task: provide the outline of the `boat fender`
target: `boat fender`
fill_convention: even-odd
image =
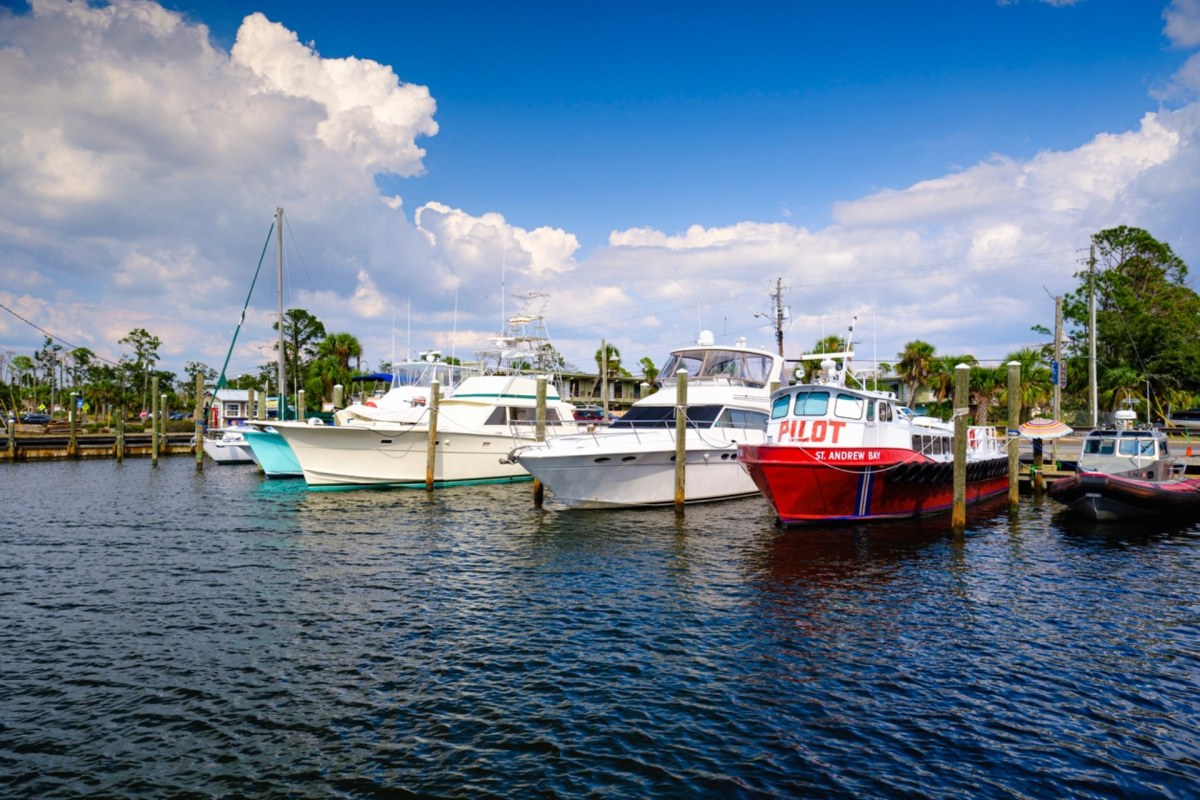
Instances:
[[[376,404],[373,400],[369,399],[362,404],[366,407],[373,408],[377,408]]]
[[[309,417],[306,422],[307,425],[315,427],[324,425],[324,421],[318,417]]]

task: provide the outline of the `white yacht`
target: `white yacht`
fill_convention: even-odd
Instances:
[[[462,380],[451,397],[439,399],[436,426],[434,481],[437,485],[524,480],[531,478],[522,466],[505,460],[505,454],[516,445],[537,440],[537,379],[526,375],[474,375]],[[416,406],[406,419],[376,420],[354,419],[332,427],[294,422],[273,424],[296,456],[309,487],[392,485],[424,485],[426,479],[432,401],[424,406]],[[546,437],[577,431],[573,405],[561,400],[552,382],[547,382]]]
[[[711,332],[703,331],[697,345],[674,350],[660,372],[659,391],[638,400],[620,419],[594,431],[515,447],[508,456],[542,482],[562,504],[571,507],[613,507],[667,505],[675,501],[675,479],[677,375],[681,369],[687,372],[687,405],[685,502],[704,502],[757,494],[758,488],[737,462],[737,445],[764,442],[772,392],[783,380],[784,359],[777,354],[747,347],[741,338],[734,346],[715,346]]]

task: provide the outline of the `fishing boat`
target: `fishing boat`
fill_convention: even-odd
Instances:
[[[354,421],[347,424],[328,426],[286,421],[275,425],[294,453],[309,487],[392,486],[425,486],[430,444],[430,424],[435,420],[433,480],[436,485],[531,480],[530,474],[521,466],[504,458],[512,447],[537,438],[537,379],[524,375],[477,375],[464,378],[452,396],[438,401],[436,418],[432,414],[432,401],[409,420]],[[548,436],[578,431],[573,405],[562,400],[553,385],[547,382],[545,430]]]
[[[780,522],[785,525],[913,518],[952,510],[955,442],[953,424],[913,414],[899,404],[894,394],[845,385],[852,351],[822,356],[820,371],[811,382],[782,388],[773,393],[766,444],[738,444],[738,460],[773,507]],[[1004,493],[1008,487],[1006,441],[991,426],[968,426],[966,448],[966,504],[974,504]]]
[[[1075,474],[1055,480],[1047,489],[1050,497],[1064,504],[1076,515],[1088,520],[1105,522],[1164,517],[1200,516],[1200,478],[1184,476],[1184,465],[1171,455],[1167,438],[1163,430],[1118,424],[1092,430],[1084,439]]]
[[[268,478],[301,478],[303,473],[289,445],[272,424],[268,422],[249,420],[242,434],[251,451],[252,458],[259,466],[263,474]]]
[[[251,464],[255,462],[250,446],[245,437],[246,429],[239,426],[232,427],[209,429],[203,438],[202,445],[204,453],[218,464],[226,465],[235,464]]]
[[[532,480],[525,468],[505,458],[514,446],[538,440],[538,379],[522,370],[548,371],[547,357],[552,351],[541,311],[525,311],[508,318],[504,333],[491,339],[492,347],[479,352],[480,362],[488,365],[492,374],[440,373],[454,391],[444,398],[439,390],[436,418],[432,415],[433,401],[427,390],[416,387],[407,400],[365,403],[335,419],[339,424],[327,426],[294,422],[275,425],[293,450],[309,487],[366,486],[424,486],[430,476],[435,485]],[[564,400],[551,379],[546,381],[544,436],[549,437],[578,432],[582,426],[574,418],[575,406]],[[429,475],[430,438],[434,438],[434,464]],[[403,380],[387,394],[405,391]],[[531,293],[531,301],[545,296]],[[431,424],[437,437],[429,436]]]
[[[421,359],[404,361],[394,366],[391,374],[361,376],[355,380],[379,380],[388,382],[389,388],[383,395],[367,397],[334,412],[334,425],[359,425],[383,422],[412,422],[420,419],[427,409],[434,382],[439,386],[439,397],[444,399],[451,396],[465,377],[478,371],[470,368],[441,361],[439,353],[431,352]]]
[[[375,423],[418,423],[426,410],[434,383],[438,383],[440,395],[450,395],[470,369],[442,362],[438,353],[430,352],[422,359],[406,361],[395,365],[391,374],[371,374],[357,377],[351,380],[364,384],[371,381],[387,382],[389,390],[377,396],[365,397],[334,413],[334,425],[367,425]],[[274,422],[251,420],[244,434],[263,473],[269,478],[303,477],[304,472],[293,450]]]
[[[696,345],[673,350],[660,371],[659,390],[638,400],[619,418],[590,432],[519,445],[508,456],[529,471],[565,506],[592,508],[667,505],[675,502],[676,416],[678,372],[683,371],[687,380],[685,502],[706,502],[753,495],[759,490],[737,463],[737,445],[765,441],[771,388],[781,382],[785,363],[780,355],[747,347],[743,338],[731,346],[716,346],[711,332],[703,331]]]

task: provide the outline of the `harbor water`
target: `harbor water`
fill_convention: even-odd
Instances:
[[[265,481],[253,467],[204,467],[177,459],[4,464],[0,466],[0,789],[2,797],[603,797],[607,798],[748,797],[1195,797],[1200,789],[1200,524],[1104,527],[1073,525],[1051,501],[1025,497],[1011,516],[1004,501],[970,513],[966,535],[953,537],[944,518],[920,524],[781,529],[760,498],[673,510],[581,511],[533,507],[531,485],[469,486],[435,491],[310,491],[299,481]]]

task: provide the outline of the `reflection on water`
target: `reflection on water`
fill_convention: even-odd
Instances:
[[[266,481],[245,467],[195,469],[190,460],[164,459],[156,470],[144,461],[0,465],[0,619],[0,794],[7,796],[529,796],[939,796],[1190,796],[1200,772],[1200,719],[1195,709],[1200,560],[1200,531],[1195,524],[1099,531],[1075,525],[1048,502],[1024,498],[1013,515],[1003,503],[972,512],[965,535],[951,535],[946,519],[830,528],[779,528],[767,504],[758,498],[673,510],[573,511],[534,508],[529,484],[414,490],[308,491],[300,481]]]

